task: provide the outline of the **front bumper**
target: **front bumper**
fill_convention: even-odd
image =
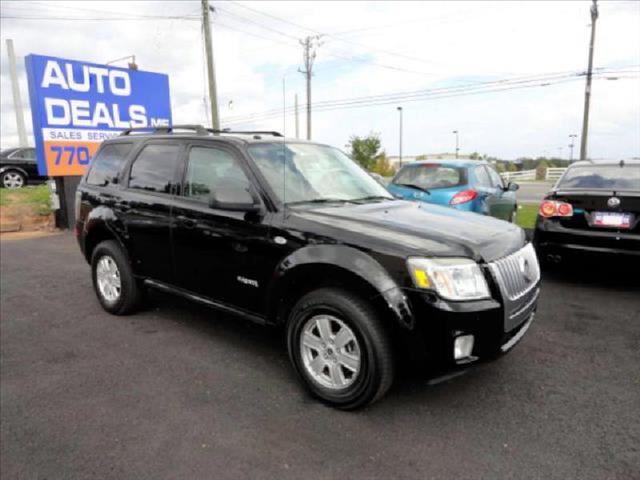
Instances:
[[[448,370],[460,366],[494,359],[510,350],[521,340],[534,320],[540,288],[536,286],[527,296],[525,307],[517,313],[517,323],[509,323],[502,304],[494,300],[486,300],[474,302],[446,302],[428,293],[411,289],[405,291],[415,318],[415,326],[413,332],[406,332],[403,346],[409,348],[412,362],[417,362],[436,371]],[[462,359],[454,359],[454,341],[460,335],[474,335],[474,344],[470,357]]]

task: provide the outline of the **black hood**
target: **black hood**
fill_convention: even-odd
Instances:
[[[524,231],[519,227],[504,221],[474,213],[461,212],[452,208],[423,203],[396,200],[386,202],[357,205],[348,205],[292,210],[292,220],[304,222],[306,228],[313,230],[313,224],[318,224],[320,231],[344,242],[382,253],[444,257],[458,256],[490,261],[507,255],[522,247],[526,241]]]

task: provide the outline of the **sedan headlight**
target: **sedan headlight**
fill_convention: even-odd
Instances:
[[[408,258],[408,267],[415,286],[421,289],[434,289],[442,298],[459,301],[464,300],[473,300],[489,298],[490,294],[486,280],[478,264],[473,260],[465,258],[444,258],[440,259]]]

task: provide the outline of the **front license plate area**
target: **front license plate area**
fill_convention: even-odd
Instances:
[[[593,219],[593,225],[597,227],[618,228],[630,228],[631,224],[631,214],[627,213],[609,212],[595,212]]]

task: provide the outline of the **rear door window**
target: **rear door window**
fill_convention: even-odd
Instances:
[[[138,155],[134,161],[130,171],[128,187],[132,189],[136,189],[159,193],[171,193],[176,182],[176,174],[181,148],[179,144],[152,143],[146,145]]]
[[[18,149],[9,155],[9,158],[20,160],[33,160],[36,158],[35,153],[35,149],[29,148],[25,148],[21,149]]]
[[[432,164],[418,165],[405,167],[394,179],[393,183],[399,185],[412,185],[429,190],[443,188],[449,188],[467,184],[466,169],[454,167]]]
[[[91,168],[86,179],[86,184],[101,186],[106,186],[113,183],[118,176],[132,147],[132,143],[116,143],[105,145],[97,154],[93,159]]]
[[[559,189],[595,189],[618,190],[629,190],[640,191],[640,165],[627,165],[623,166],[615,165],[597,165],[585,165],[570,167],[560,181],[557,187]]]

